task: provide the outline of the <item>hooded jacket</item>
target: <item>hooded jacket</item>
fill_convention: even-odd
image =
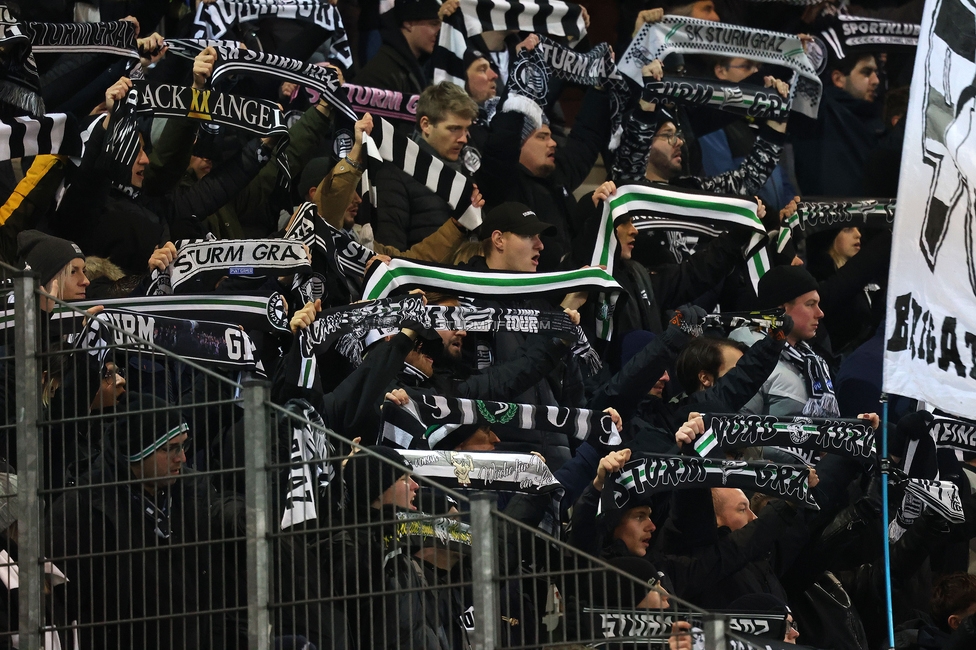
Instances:
[[[136,647],[165,650],[224,647],[224,640],[214,615],[199,613],[208,610],[210,585],[221,584],[221,577],[213,574],[215,564],[210,561],[207,543],[211,539],[209,509],[216,496],[206,479],[186,468],[175,484],[151,497],[139,483],[118,484],[132,478],[128,464],[116,459],[115,449],[109,449],[98,458],[91,473],[78,482],[85,487],[68,492],[56,501],[50,512],[47,556],[63,567],[69,578],[66,620],[57,622],[62,625],[75,621],[96,626],[80,628],[83,647]],[[160,536],[157,520],[145,513],[150,504],[158,511],[167,503],[169,537]],[[153,594],[149,599],[135,598],[128,585],[139,586],[138,593]]]

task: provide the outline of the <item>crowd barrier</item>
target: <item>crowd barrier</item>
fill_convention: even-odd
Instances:
[[[737,632],[767,632],[777,621],[741,619],[700,610],[672,596],[667,607],[648,595],[658,587],[622,572],[509,514],[513,494],[452,488],[419,471],[407,477],[404,467],[323,426],[310,402],[272,400],[272,382],[206,367],[170,353],[157,344],[163,336],[193,336],[188,332],[160,332],[149,319],[138,330],[101,320],[102,337],[89,336],[92,316],[41,292],[32,273],[3,267],[7,319],[0,357],[6,418],[0,425],[0,453],[10,463],[0,471],[0,542],[6,562],[0,561],[0,597],[0,645],[24,648],[367,648],[557,648],[667,646],[672,622],[691,621],[696,648],[759,648]],[[460,484],[471,465],[461,453],[450,459]],[[364,445],[375,442],[375,431],[357,431]],[[382,504],[391,482],[396,509]],[[123,382],[127,397],[114,407]]]

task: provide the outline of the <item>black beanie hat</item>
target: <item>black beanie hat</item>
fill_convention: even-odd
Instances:
[[[394,8],[394,13],[399,23],[414,21],[430,20],[439,18],[440,3],[435,0],[396,0]]]
[[[369,454],[358,455],[353,457],[348,468],[352,473],[351,485],[353,490],[351,497],[358,509],[369,509],[374,501],[380,498],[385,491],[396,483],[401,476],[412,471],[413,467],[398,451],[390,447],[378,446],[371,446],[363,448],[382,457],[391,462],[385,462]]]
[[[771,269],[760,279],[758,293],[760,309],[766,309],[779,307],[808,292],[817,290],[819,285],[816,279],[802,266],[778,266]]]
[[[120,416],[117,422],[116,433],[116,445],[121,458],[129,463],[135,463],[143,460],[162,447],[172,439],[189,430],[178,409],[172,408],[170,404],[150,394],[134,393],[127,393],[124,399],[117,407]]]
[[[45,285],[49,282],[68,264],[74,259],[85,257],[81,249],[73,242],[45,234],[37,230],[28,230],[18,233],[17,240],[19,257],[24,260],[29,269],[39,274],[41,285]]]

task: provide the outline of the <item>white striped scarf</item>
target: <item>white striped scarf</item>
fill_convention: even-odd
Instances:
[[[203,2],[198,3],[194,23],[193,38],[219,39],[226,35],[236,24],[255,21],[266,16],[310,22],[329,32],[330,54],[347,69],[351,67],[353,62],[351,51],[340,13],[337,7],[326,0],[217,0],[209,5]]]
[[[366,271],[366,262],[376,255],[372,250],[358,243],[346,233],[335,228],[319,216],[314,203],[308,202],[301,204],[283,238],[300,241],[309,247],[312,252],[312,268],[318,272],[324,274],[337,270],[347,279],[359,286]]]
[[[474,207],[470,201],[474,182],[462,173],[448,166],[441,160],[420,149],[419,145],[396,130],[392,123],[379,116],[370,135],[364,135],[364,141],[371,164],[370,169],[376,169],[376,163],[390,162],[425,185],[429,189],[447,202],[451,208],[453,217],[465,228],[470,231],[476,230],[482,223],[481,208]],[[370,186],[368,169],[362,178],[366,192]],[[376,204],[376,192],[372,190],[373,203]]]
[[[794,71],[789,98],[793,110],[816,119],[822,92],[822,84],[816,67],[806,54],[798,36],[678,16],[667,15],[660,22],[644,24],[617,65],[620,72],[642,85],[642,67],[656,59],[664,59],[669,53],[686,53],[738,57],[789,68]]]
[[[135,25],[129,21],[114,21],[94,23],[40,23],[30,22],[22,24],[24,31],[31,40],[33,53],[92,53],[113,54],[138,59],[139,55],[136,38]]]
[[[724,82],[713,79],[667,76],[660,80],[650,77],[644,77],[642,100],[651,103],[677,103],[698,107],[706,107],[754,118],[786,121],[790,110],[790,102],[773,89],[751,84],[737,84]]]
[[[434,82],[450,81],[462,87],[466,85],[466,71],[463,64],[463,57],[468,47],[468,38],[488,31],[515,30],[566,38],[572,42],[578,42],[586,33],[579,5],[556,0],[523,0],[519,2],[499,0],[461,0],[459,10],[443,21],[438,42],[432,57],[434,68]]]
[[[704,414],[705,432],[694,444],[695,450],[703,457],[715,448],[734,449],[756,446],[795,447],[806,450],[822,451],[860,458],[873,458],[875,454],[875,432],[869,422],[860,419],[783,417],[761,415],[716,414]]]
[[[718,233],[729,227],[741,227],[751,230],[754,234],[743,251],[753,288],[758,292],[758,281],[771,266],[765,249],[766,237],[765,228],[757,214],[757,205],[754,200],[738,197],[728,197],[689,190],[639,184],[621,186],[609,200],[604,201],[603,211],[591,262],[591,266],[604,266],[611,275],[614,270],[615,253],[618,245],[614,226],[618,219],[629,217],[638,230],[689,228]],[[606,296],[601,296],[600,302],[607,303]],[[613,319],[607,319],[604,324],[610,323]]]
[[[18,117],[5,121],[0,121],[0,161],[43,154],[57,154],[75,156],[80,155],[82,146],[76,122],[64,114],[48,114],[36,119],[25,117]]]

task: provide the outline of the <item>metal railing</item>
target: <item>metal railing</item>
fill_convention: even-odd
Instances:
[[[0,353],[7,420],[0,424],[5,460],[15,456],[17,487],[0,496],[0,506],[14,506],[16,526],[0,532],[0,545],[15,558],[19,576],[17,611],[7,611],[0,646],[18,635],[19,648],[53,647],[45,638],[57,633],[64,648],[80,637],[82,647],[127,648],[424,648],[568,648],[667,643],[673,621],[692,620],[702,648],[726,648],[726,622],[672,596],[667,608],[649,594],[657,588],[498,510],[496,493],[459,491],[430,478],[410,474],[395,458],[358,445],[327,427],[307,402],[273,403],[269,381],[237,381],[237,371],[219,371],[175,356],[146,339],[104,322],[109,334],[96,344],[77,335],[92,317],[58,300],[52,301],[78,316],[56,329],[40,305],[51,301],[31,274],[4,267],[12,288],[14,321]],[[129,394],[115,403],[124,373]],[[376,429],[355,432],[372,441]],[[165,428],[182,419],[188,429]],[[59,569],[68,581],[63,585],[51,567]]]

